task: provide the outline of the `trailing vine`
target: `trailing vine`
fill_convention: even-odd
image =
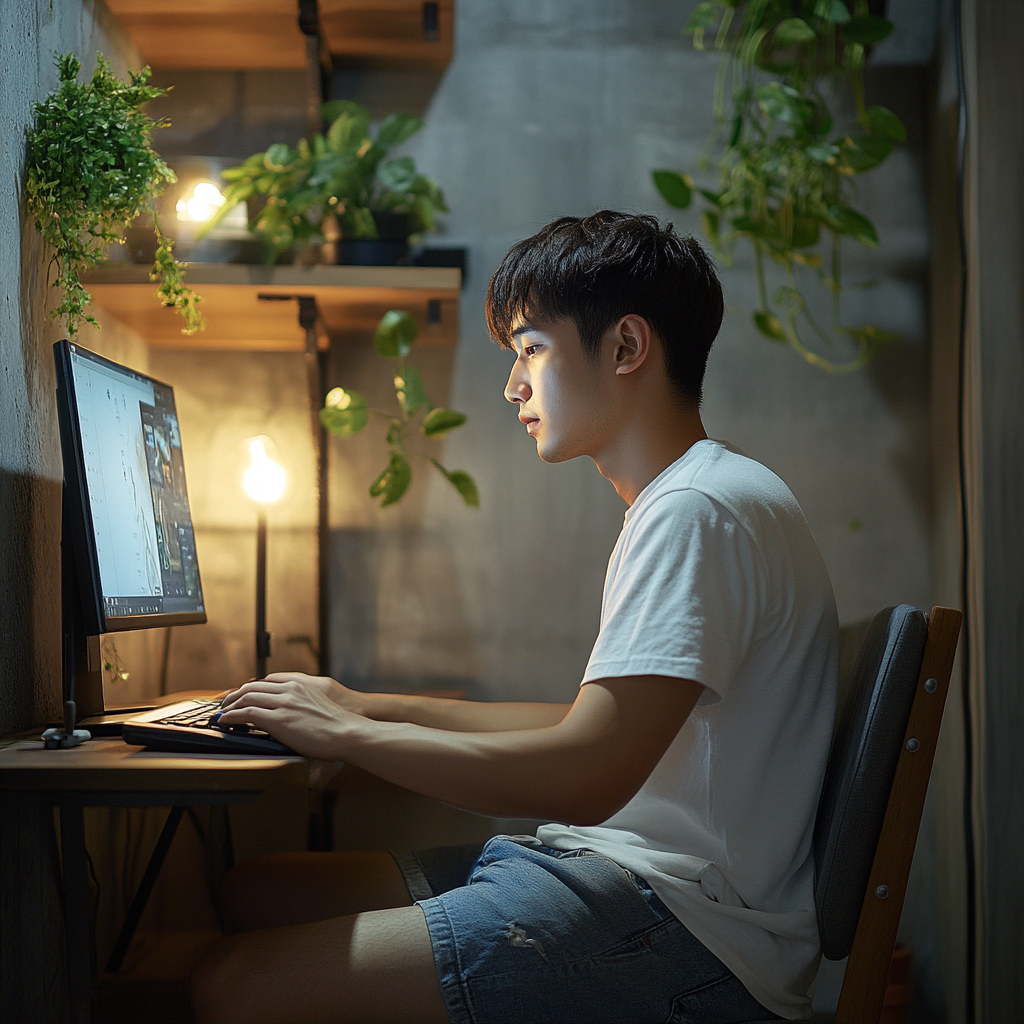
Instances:
[[[753,314],[753,325],[766,339],[790,346],[811,364],[838,374],[866,366],[882,344],[898,337],[871,324],[848,326],[841,321],[842,242],[845,237],[873,249],[880,244],[875,225],[852,205],[853,177],[879,166],[907,135],[901,120],[888,109],[864,103],[863,69],[867,48],[890,35],[892,22],[870,14],[865,0],[706,0],[698,5],[684,28],[700,51],[707,45],[723,54],[715,79],[714,110],[716,125],[702,169],[714,162],[721,174],[718,190],[698,188],[691,176],[667,169],[651,172],[661,196],[676,208],[688,208],[696,191],[704,199],[703,231],[727,264],[732,260],[737,242],[751,243],[759,307]],[[811,269],[831,296],[831,329],[819,322],[797,280],[798,267]],[[827,95],[844,83],[853,95],[854,121],[837,131]],[[837,337],[853,344],[854,357],[844,360],[833,356]],[[785,281],[770,294],[767,265],[780,267]]]
[[[368,407],[365,397],[359,392],[338,387],[329,391],[319,415],[324,428],[339,438],[350,436],[364,430],[372,414],[387,421],[388,463],[369,488],[370,497],[381,499],[382,508],[397,503],[407,491],[412,479],[412,459],[418,457],[430,463],[456,490],[467,507],[479,507],[480,501],[478,489],[472,477],[463,470],[449,470],[433,457],[416,450],[410,445],[409,430],[419,419],[419,432],[427,439],[438,438],[466,423],[467,415],[452,409],[433,406],[427,394],[420,373],[405,360],[418,334],[417,322],[408,312],[390,309],[382,318],[375,332],[374,345],[380,355],[395,362],[393,382],[400,414]]]
[[[173,241],[161,233],[155,217],[155,201],[167,183],[176,181],[176,175],[150,146],[150,132],[169,123],[148,118],[141,110],[142,104],[166,94],[168,90],[147,85],[151,72],[147,67],[121,82],[103,55],[97,55],[97,66],[89,82],[79,83],[80,60],[73,54],[54,54],[61,84],[53,94],[33,106],[35,125],[29,129],[25,187],[26,206],[44,240],[53,247],[57,273],[53,284],[64,291],[63,301],[50,313],[55,319],[66,315],[68,336],[74,338],[82,322],[98,325],[85,309],[91,298],[79,275],[105,260],[109,244],[123,241],[122,231],[144,213],[152,216],[159,245],[150,278],[160,283],[157,295],[164,304],[176,308],[185,319],[184,333],[190,334],[204,326],[196,295],[184,283],[184,267],[173,256]]]

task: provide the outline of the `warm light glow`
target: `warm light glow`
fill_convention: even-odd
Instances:
[[[254,501],[264,504],[272,503],[280,499],[284,491],[286,478],[283,468],[271,459],[267,452],[264,438],[253,438],[248,445],[252,463],[243,478],[243,485],[247,493]]]
[[[211,219],[217,211],[226,201],[223,195],[215,184],[206,181],[197,183],[194,187],[192,196],[187,199],[178,200],[176,204],[177,218],[182,221],[205,222]]]

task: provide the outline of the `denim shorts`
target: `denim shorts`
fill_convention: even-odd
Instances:
[[[780,1020],[752,997],[731,971],[687,930],[640,877],[591,850],[557,851],[530,837],[499,836],[480,845],[394,854],[411,894],[425,915],[443,996],[452,1024],[731,1024]]]

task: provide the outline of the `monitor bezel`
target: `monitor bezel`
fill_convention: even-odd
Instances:
[[[204,598],[204,611],[166,612],[140,615],[108,616],[104,605],[82,444],[72,362],[72,348],[116,370],[138,375],[173,393],[173,387],[155,378],[113,361],[65,338],[54,345],[57,392],[57,405],[65,488],[64,514],[72,517],[70,533],[73,551],[69,554],[75,560],[84,625],[88,635],[152,628],[207,623]],[[62,552],[62,558],[70,553]]]

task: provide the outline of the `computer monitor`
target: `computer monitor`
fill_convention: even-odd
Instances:
[[[104,358],[66,339],[54,345],[58,415],[64,471],[62,544],[64,691],[65,701],[77,701],[79,719],[104,711],[97,639],[101,633],[206,622],[206,615],[195,545],[173,389],[166,384]]]

